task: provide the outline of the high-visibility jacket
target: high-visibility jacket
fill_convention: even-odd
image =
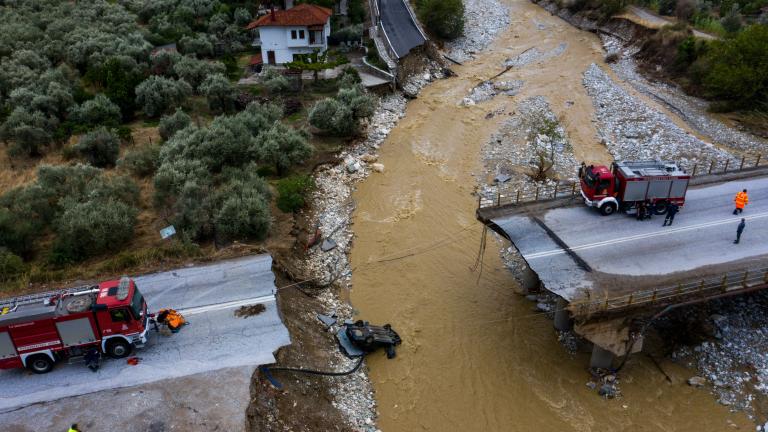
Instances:
[[[176,310],[168,308],[170,309],[162,309],[158,311],[158,322],[162,323],[166,323],[171,330],[176,330],[183,326],[186,322],[185,318],[179,313]]]
[[[748,197],[747,193],[742,191],[737,193],[734,200],[735,202],[736,208],[743,209],[748,203]]]

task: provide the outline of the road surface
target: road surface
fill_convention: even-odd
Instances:
[[[398,57],[401,58],[407,55],[412,48],[422,45],[426,40],[424,35],[417,26],[403,0],[378,0],[380,10],[382,26],[387,38]]]
[[[547,288],[569,299],[579,295],[579,290],[591,288],[594,284],[588,273],[597,272],[615,275],[634,276],[657,276],[689,271],[716,264],[726,265],[733,264],[734,269],[743,263],[768,254],[768,178],[762,177],[688,189],[685,207],[677,215],[673,226],[662,227],[664,216],[655,216],[649,221],[638,221],[632,216],[621,214],[605,217],[585,206],[552,209],[537,217],[538,223],[533,217],[518,215],[493,219],[513,241],[531,267],[539,276]],[[741,217],[732,215],[734,194],[744,188],[749,190],[750,203]],[[740,217],[746,218],[746,227],[740,245],[733,244]]]
[[[70,364],[60,363],[49,374],[37,375],[22,369],[1,371],[0,413],[21,406],[104,390],[133,386],[171,378],[177,378],[226,368],[247,367],[274,362],[273,352],[290,342],[287,330],[279,317],[274,296],[275,291],[274,276],[271,271],[272,258],[266,254],[229,261],[137,277],[135,281],[147,300],[151,312],[163,307],[170,307],[181,311],[190,323],[178,333],[167,337],[150,330],[148,345],[134,353],[142,359],[137,366],[128,366],[125,360],[105,359],[98,373],[93,373],[81,363]],[[257,315],[244,318],[233,316],[240,306],[263,303],[267,310]]]
[[[659,28],[667,25],[671,25],[675,24],[675,21],[658,15],[646,9],[633,5],[629,5],[625,14],[625,17],[635,21],[640,21],[637,23],[653,28]],[[710,34],[694,29],[693,34],[697,37],[709,40],[714,40],[718,38]]]

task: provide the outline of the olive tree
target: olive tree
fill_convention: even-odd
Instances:
[[[292,128],[276,122],[271,129],[259,136],[256,151],[257,156],[260,162],[273,165],[275,167],[278,174],[282,174],[294,164],[302,163],[312,155],[314,148],[308,142],[308,135],[305,131]]]
[[[221,113],[222,112],[230,111],[234,108],[235,102],[235,89],[231,82],[222,74],[214,74],[207,77],[200,86],[199,92],[207,98],[209,107],[212,111]]]
[[[192,92],[191,86],[184,80],[175,80],[159,76],[152,75],[136,87],[136,101],[142,108],[145,114],[150,117],[156,117],[169,110],[178,107]]]
[[[162,116],[159,123],[159,133],[162,139],[167,141],[169,139],[177,132],[185,128],[191,124],[191,117],[178,107],[174,113],[175,114]]]
[[[73,149],[81,154],[92,165],[98,167],[103,167],[114,166],[119,155],[119,138],[113,133],[104,127],[101,127],[83,135]]]
[[[180,78],[184,80],[191,85],[193,89],[198,90],[199,85],[210,75],[220,73],[222,74],[226,72],[226,67],[219,62],[212,62],[198,59],[191,56],[184,56],[176,62],[173,68],[175,74]]]
[[[195,36],[185,36],[180,39],[178,44],[181,52],[186,55],[196,55],[202,57],[209,57],[213,55],[213,45],[209,37],[204,34],[198,34]]]
[[[57,119],[50,117],[39,111],[31,111],[22,107],[18,107],[12,111],[0,128],[0,136],[4,140],[11,143],[9,150],[9,154],[13,156],[39,156],[42,147],[51,142],[53,137],[53,131],[58,124]]]
[[[119,125],[121,118],[121,114],[120,107],[113,103],[109,98],[102,94],[97,94],[95,97],[79,105],[72,108],[70,112],[70,119],[80,124],[92,127],[100,125],[109,126],[115,126]]]

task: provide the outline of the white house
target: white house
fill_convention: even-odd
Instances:
[[[261,47],[263,62],[269,64],[284,64],[294,60],[294,55],[301,54],[307,54],[317,51],[323,52],[327,50],[328,44],[327,39],[330,33],[330,18],[334,11],[330,9],[310,4],[302,4],[286,10],[274,10],[250,23],[246,28],[258,32],[252,45]]]

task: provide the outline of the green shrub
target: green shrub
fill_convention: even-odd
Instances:
[[[140,105],[145,114],[150,117],[156,117],[169,110],[180,106],[183,102],[192,92],[192,88],[188,83],[183,80],[175,80],[156,75],[152,75],[136,87],[136,103]]]
[[[705,74],[703,78],[703,85],[708,96],[725,101],[730,109],[749,108],[755,108],[762,102],[768,100],[768,26],[752,25],[732,38],[713,41],[703,59]]]
[[[278,197],[276,203],[278,208],[282,211],[286,213],[296,212],[304,207],[306,203],[306,196],[315,184],[310,176],[292,176],[278,181],[277,186]]]
[[[359,132],[361,120],[371,116],[375,107],[375,100],[358,86],[354,86],[345,88],[341,88],[335,98],[326,98],[317,102],[309,114],[309,123],[316,128],[341,136],[350,136]],[[352,81],[349,77],[345,81]]]
[[[448,39],[455,39],[463,34],[464,26],[464,6],[462,0],[417,0],[416,5],[417,11],[422,23],[433,33],[441,38]]]
[[[18,256],[6,250],[0,249],[0,280],[10,280],[22,274],[25,270],[25,266],[23,260]]]
[[[51,259],[52,263],[61,264],[80,261],[86,258],[110,251],[118,250],[131,239],[136,221],[137,210],[122,202],[111,199],[93,200],[80,203],[70,203],[66,205],[63,213],[56,221],[54,226],[57,236],[53,248]]]
[[[151,144],[129,152],[120,163],[120,166],[126,169],[134,175],[140,177],[145,177],[154,174],[157,168],[159,162],[160,146],[159,144]]]
[[[106,96],[102,94],[98,94],[93,98],[71,109],[70,114],[70,119],[74,122],[91,127],[95,127],[100,125],[113,127],[118,125],[121,120],[121,114],[120,107],[115,104]]]
[[[291,88],[290,81],[281,74],[274,69],[270,68],[265,71],[263,78],[262,76],[264,86],[268,91],[271,94],[283,93],[289,91]]]
[[[199,88],[200,94],[206,96],[209,107],[213,112],[221,113],[233,110],[235,105],[235,88],[227,78],[222,74],[214,74],[208,76],[202,83]]]
[[[74,150],[81,154],[92,165],[99,167],[105,167],[114,166],[119,155],[119,146],[120,140],[116,135],[102,127],[82,136],[78,142],[74,147]]]

